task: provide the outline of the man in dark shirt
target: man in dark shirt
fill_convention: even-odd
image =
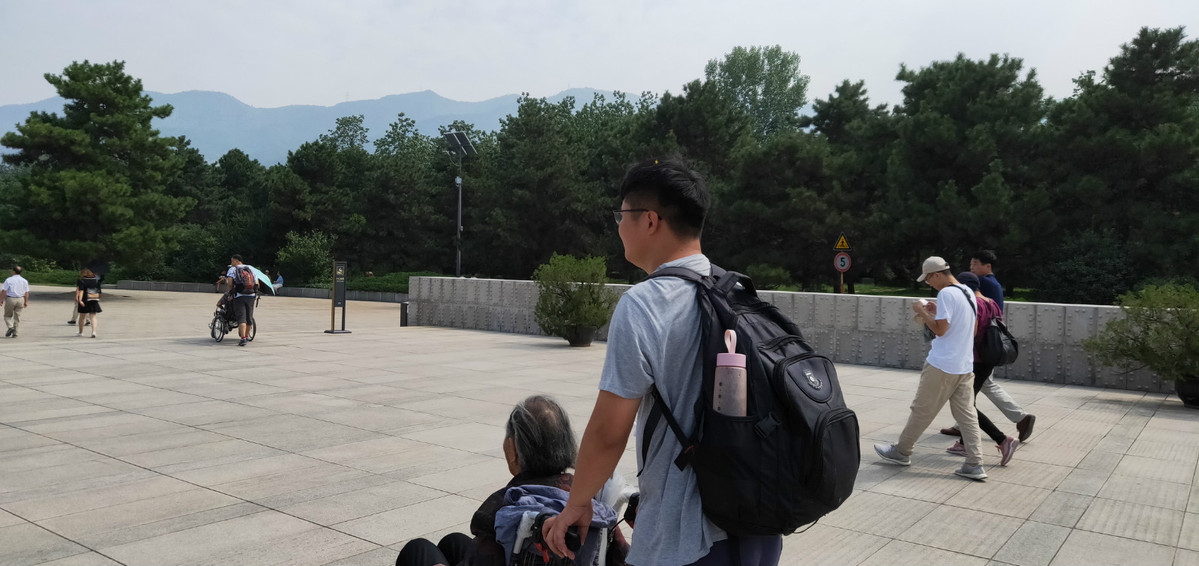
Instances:
[[[1003,288],[993,273],[993,266],[999,262],[994,250],[982,250],[972,254],[970,264],[970,272],[979,277],[980,281],[980,293],[996,302],[1002,311],[1004,306],[1003,293]]]

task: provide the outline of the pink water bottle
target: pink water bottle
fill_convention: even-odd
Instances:
[[[745,355],[736,353],[736,332],[730,329],[725,331],[725,343],[729,353],[717,353],[717,366],[715,370],[713,407],[716,412],[728,416],[742,417],[747,415],[747,386],[746,359]]]

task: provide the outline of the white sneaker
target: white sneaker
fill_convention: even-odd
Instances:
[[[81,337],[83,336],[82,332],[78,332],[77,335],[77,337]]]
[[[97,334],[93,332],[91,335],[91,338],[97,338]]]

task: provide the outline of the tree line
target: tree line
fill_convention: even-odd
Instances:
[[[846,80],[810,106],[799,55],[774,47],[740,47],[708,64],[703,75],[675,93],[599,96],[580,105],[525,96],[495,132],[454,121],[440,130],[465,132],[479,152],[458,166],[442,136],[423,134],[401,113],[385,132],[368,132],[361,116],[340,117],[328,132],[288,153],[287,162],[267,167],[235,148],[211,163],[183,138],[161,137],[151,121],[170,115],[170,106],[155,106],[120,63],[74,63],[58,75],[45,76],[67,102],[62,113],[35,113],[0,139],[11,150],[0,174],[0,250],[75,265],[105,258],[144,278],[207,280],[236,252],[258,265],[275,265],[300,279],[318,279],[329,257],[347,260],[356,272],[431,271],[453,273],[457,206],[454,176],[464,178],[463,274],[525,279],[554,253],[605,256],[612,278],[635,280],[640,274],[624,260],[612,218],[620,179],[628,164],[654,155],[681,154],[705,175],[715,202],[704,236],[706,254],[727,268],[745,271],[769,285],[792,284],[808,290],[835,280],[832,245],[842,232],[854,246],[851,279],[911,284],[923,257],[935,253],[964,268],[972,251],[993,248],[1001,258],[997,269],[1006,285],[1034,288],[1042,301],[1110,303],[1116,295],[1148,281],[1199,281],[1199,44],[1180,29],[1141,29],[1102,69],[1077,76],[1072,97],[1050,98],[1021,59],[1002,54],[978,61],[966,57],[898,70],[903,100],[892,107],[871,103],[865,83]]]

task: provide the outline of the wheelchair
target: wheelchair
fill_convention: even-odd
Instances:
[[[217,342],[221,342],[227,334],[231,332],[236,333],[239,326],[237,319],[230,302],[226,301],[219,305],[214,312],[213,318],[209,325],[211,337]],[[253,316],[248,318],[249,329],[246,341],[253,342],[258,326]],[[256,312],[260,297],[256,297],[255,302],[255,310]]]

